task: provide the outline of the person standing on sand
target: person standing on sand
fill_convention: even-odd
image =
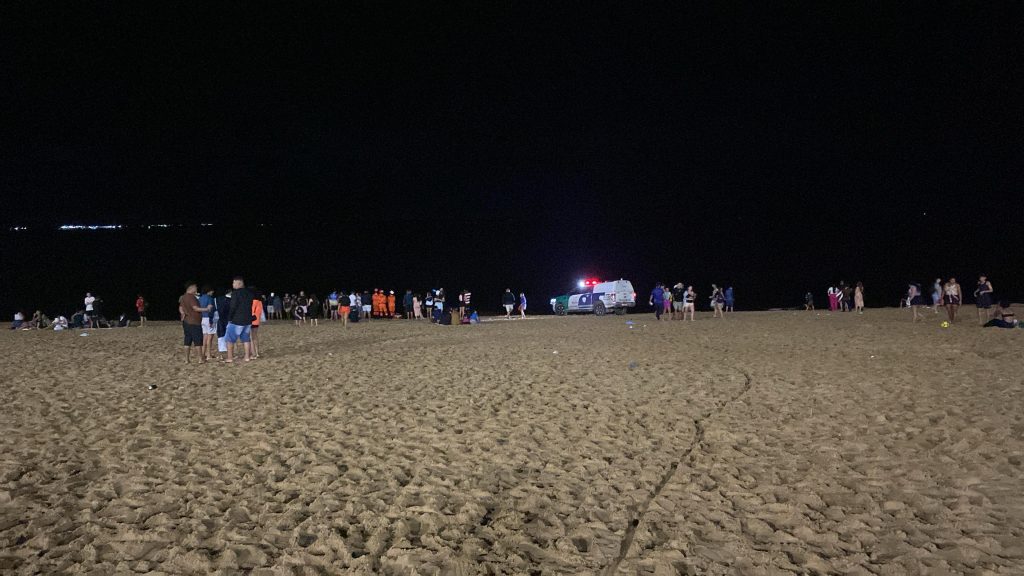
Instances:
[[[976,306],[978,310],[979,321],[983,326],[990,318],[990,311],[992,304],[992,298],[993,288],[991,283],[985,275],[981,275],[979,279],[977,287],[974,293],[976,300]]]
[[[234,343],[242,342],[244,350],[244,362],[252,361],[251,328],[253,319],[252,315],[253,301],[254,297],[251,291],[245,287],[244,279],[240,276],[233,279],[228,314],[229,322],[226,329],[227,356],[224,363],[234,363]]]
[[[851,311],[852,302],[852,298],[854,290],[849,285],[845,285],[845,282],[840,282],[841,311],[846,312]]]
[[[418,293],[412,295],[412,309],[411,311],[413,319],[422,319],[421,301]]]
[[[957,313],[962,301],[962,293],[960,285],[957,282],[955,277],[951,277],[944,287],[944,298],[948,316],[950,323],[954,323]]]
[[[687,310],[690,314],[690,322],[695,321],[695,303],[697,299],[697,294],[694,290],[692,285],[689,285],[684,295],[683,318],[684,321]]]
[[[137,298],[135,305],[140,322],[140,326],[144,326],[146,321],[146,313],[147,303],[141,293]]]
[[[216,302],[214,296],[214,290],[208,285],[203,287],[203,292],[199,299],[199,306],[203,309],[201,323],[203,338],[201,353],[205,360],[211,360],[213,355],[213,346],[217,333],[216,322],[214,318],[216,307]]]
[[[838,296],[836,288],[829,286],[827,293],[830,311],[836,311],[838,306]]]
[[[864,287],[862,282],[858,281],[855,288],[854,293],[854,303],[855,309],[858,314],[863,314],[864,306]]]
[[[259,329],[264,317],[264,309],[262,295],[257,288],[253,288],[252,316],[251,335],[252,357],[259,358]]]
[[[202,308],[197,297],[197,287],[195,283],[189,283],[184,294],[179,299],[179,311],[182,324],[186,354],[185,363],[191,363],[191,351],[194,346],[200,348],[200,363],[206,362],[202,351],[203,347],[202,314],[211,307]]]
[[[406,319],[414,319],[414,297],[411,289],[407,289],[407,290],[403,298],[403,305],[404,315]]]
[[[426,317],[429,321],[433,319],[434,297],[434,289],[428,289],[424,303],[425,307]]]
[[[809,290],[805,295],[805,310],[809,311],[813,311],[815,310],[813,297],[813,293]]]
[[[725,288],[724,292],[725,306],[725,312],[734,312],[734,294],[733,287],[730,286]]]
[[[520,319],[526,319],[527,299],[524,292],[520,292],[519,297],[519,303]]]
[[[215,315],[217,328],[218,360],[223,358],[218,356],[227,352],[226,332],[229,321],[228,313],[230,305],[230,291],[225,291],[222,295],[215,297],[215,304],[216,311]]]
[[[88,319],[90,329],[91,328],[98,328],[98,320],[95,308],[96,298],[90,293],[88,291],[84,299],[85,310],[85,314]]]
[[[663,308],[664,292],[662,283],[658,282],[651,292],[649,299],[649,303],[654,309],[655,316],[657,321],[660,321],[663,313]]]
[[[390,290],[387,297],[386,301],[387,307],[387,318],[395,318],[397,314],[396,301],[396,296],[394,290]]]
[[[938,306],[942,303],[943,297],[943,288],[941,278],[936,278],[933,285],[932,294],[932,303],[933,311],[936,315]]]
[[[511,319],[511,314],[516,303],[516,299],[515,296],[509,288],[506,289],[502,297],[502,303],[506,312],[506,319],[509,320]]]
[[[663,314],[668,316],[668,319],[671,319],[672,307],[672,294],[670,289],[667,284],[663,288]]]
[[[923,316],[919,314],[919,308],[923,302],[919,285],[912,283],[908,287],[907,297],[906,299],[909,307],[911,307],[913,311],[913,322],[917,322],[919,319],[923,321]]]

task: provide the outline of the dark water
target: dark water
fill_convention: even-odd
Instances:
[[[501,293],[506,287],[527,293],[533,313],[549,312],[547,300],[570,289],[580,277],[630,278],[643,301],[655,281],[693,283],[704,305],[712,282],[735,287],[738,310],[801,306],[804,292],[813,289],[818,306],[826,304],[825,289],[831,283],[864,281],[868,306],[895,306],[910,279],[928,287],[936,276],[957,275],[968,294],[972,293],[977,273],[989,273],[1000,297],[1021,299],[1024,274],[1003,230],[968,230],[944,238],[923,224],[882,223],[858,233],[836,234],[828,221],[783,224],[731,222],[727,229],[661,215],[641,222],[628,219],[593,224],[554,217],[432,220],[354,221],[335,223],[271,222],[261,225],[79,231],[57,231],[52,227],[0,233],[3,275],[0,290],[5,320],[19,310],[69,315],[80,308],[86,290],[103,297],[107,317],[132,310],[136,294],[144,294],[151,303],[150,318],[176,319],[177,299],[189,279],[224,289],[236,273],[264,291],[328,293],[332,289],[374,288],[421,291],[442,286],[451,293],[467,288],[473,291],[478,309],[484,313],[499,313]]]

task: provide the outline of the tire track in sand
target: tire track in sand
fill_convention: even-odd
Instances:
[[[694,437],[689,446],[683,452],[679,460],[672,462],[659,482],[638,510],[636,517],[631,521],[623,537],[617,557],[609,564],[604,572],[604,576],[612,576],[626,558],[633,543],[637,529],[643,522],[651,503],[660,495],[676,473],[682,460],[692,461],[694,450],[702,444],[705,433],[704,421],[722,412],[727,407],[747,394],[752,387],[753,379],[746,370],[737,369],[745,378],[744,384],[738,392],[720,404],[715,408],[702,414],[697,418],[693,420],[695,431]]]

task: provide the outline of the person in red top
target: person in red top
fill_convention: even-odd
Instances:
[[[146,319],[146,309],[148,305],[142,295],[138,295],[137,299],[135,304],[140,321],[140,325],[144,326]]]
[[[262,297],[257,290],[257,295],[252,301],[252,310],[253,320],[251,326],[251,334],[252,358],[259,358],[259,351],[258,336],[261,318],[264,314],[264,309]]]

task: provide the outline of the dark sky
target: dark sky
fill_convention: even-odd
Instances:
[[[835,242],[844,253],[885,257],[895,243],[906,249],[895,257],[947,252],[963,263],[995,248],[1020,247],[1022,153],[1022,45],[1017,18],[998,3],[932,3],[918,8],[885,4],[853,9],[822,2],[765,6],[610,3],[465,3],[437,11],[408,4],[334,2],[329,11],[294,11],[294,5],[215,2],[188,8],[147,3],[95,9],[77,3],[49,9],[35,3],[3,8],[1,183],[5,223],[201,221],[249,224],[266,220],[343,222],[346,218],[383,219],[425,215],[442,220],[543,217],[569,234],[606,226],[632,231],[638,252],[660,244],[709,250],[733,237],[743,242],[722,252],[756,258]]]

